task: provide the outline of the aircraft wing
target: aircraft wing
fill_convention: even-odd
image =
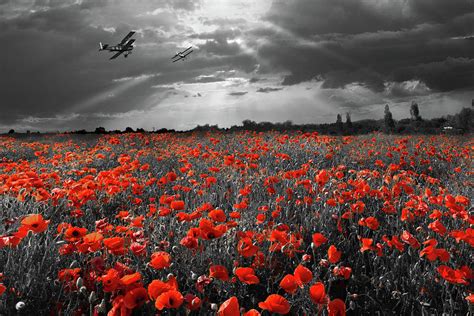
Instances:
[[[124,51],[123,50],[118,52],[110,58],[110,60],[113,59],[117,58],[117,57],[123,53]]]
[[[189,47],[180,53],[185,53],[187,51],[192,48],[192,47],[193,46]]]
[[[135,41],[135,39],[131,39],[125,44],[127,45],[123,46],[122,50],[127,50]]]
[[[178,61],[182,59],[180,56],[179,58],[178,58],[174,60],[173,59],[173,63]]]
[[[190,51],[185,54],[184,53],[184,57],[188,56],[189,54],[193,52],[193,50]]]
[[[123,45],[125,43],[136,33],[134,31],[130,31],[122,40],[122,41],[119,43]]]

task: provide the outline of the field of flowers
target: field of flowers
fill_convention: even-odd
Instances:
[[[331,137],[308,133],[215,133],[185,134],[60,135],[0,137],[0,314],[13,315],[279,315],[355,315],[368,314],[391,315],[465,315],[474,305],[473,272],[474,220],[471,201],[473,190],[472,154],[474,142],[471,136],[387,136],[382,134],[353,137]]]

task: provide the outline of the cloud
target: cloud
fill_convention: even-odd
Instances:
[[[230,92],[229,95],[234,96],[242,96],[248,93],[247,91],[237,91],[235,92]]]
[[[265,87],[263,88],[259,88],[258,87],[257,92],[264,93],[268,93],[282,90],[284,88],[275,88],[269,87]]]
[[[351,29],[348,25],[337,29],[313,28],[311,20],[318,21],[319,19],[312,16],[308,1],[295,0],[283,3],[277,2],[276,8],[285,7],[291,12],[282,11],[280,15],[285,16],[294,11],[292,17],[308,14],[308,21],[303,23],[310,29],[320,30],[313,34],[309,34],[305,31],[296,29],[277,19],[270,20],[284,30],[264,28],[254,31],[264,39],[258,49],[259,57],[267,63],[259,71],[264,74],[276,69],[287,72],[283,79],[283,85],[291,85],[315,79],[321,79],[325,81],[323,88],[336,88],[355,82],[359,82],[376,91],[383,91],[385,82],[395,81],[422,80],[430,88],[444,91],[474,86],[474,82],[466,71],[452,81],[445,80],[442,71],[437,71],[442,65],[455,77],[455,71],[462,70],[456,66],[462,63],[470,69],[470,63],[452,61],[473,57],[474,47],[470,41],[453,40],[452,37],[464,35],[474,21],[474,11],[460,13],[458,9],[448,12],[450,14],[461,13],[450,20],[439,19],[437,23],[425,23],[415,24],[410,27],[389,27],[382,24],[372,25],[343,18],[355,24]],[[406,9],[420,21],[435,21],[434,16],[426,17],[411,7]],[[330,27],[336,27],[339,20],[335,18],[335,25],[329,22]],[[383,17],[382,11],[372,10],[372,14],[379,13]],[[304,17],[294,18],[299,24]],[[345,6],[346,11],[357,1],[353,1],[351,5]],[[430,76],[430,67],[436,68]],[[273,14],[279,13],[273,7]],[[341,7],[343,2],[336,1]],[[314,1],[318,5],[322,1]],[[363,29],[356,29],[359,25]],[[315,4],[314,11],[318,8]]]
[[[395,98],[402,97],[408,97],[426,95],[431,93],[431,89],[423,82],[419,80],[408,80],[410,81],[396,82],[385,82],[385,94],[388,96],[397,97]]]
[[[191,127],[196,124],[217,123],[232,124],[246,118],[282,121],[290,118],[296,122],[333,120],[334,112],[351,111],[354,119],[380,115],[379,105],[394,104],[394,112],[415,98],[425,112],[440,113],[440,109],[451,100],[455,109],[466,100],[474,88],[472,30],[474,22],[473,2],[464,0],[333,0],[245,0],[225,1],[203,0],[36,0],[0,1],[0,41],[8,44],[8,49],[0,51],[0,59],[4,61],[0,78],[0,124],[7,126],[25,126],[38,130],[41,126],[62,129],[93,128],[97,125],[120,128],[129,121],[146,126],[155,126],[153,120],[169,127]],[[135,48],[131,57],[109,61],[109,52],[98,52],[98,41],[115,44],[132,29],[137,31]],[[172,63],[171,58],[176,51],[193,45],[194,51],[185,62]],[[288,104],[297,104],[298,113]],[[180,115],[183,120],[174,120],[175,115]]]

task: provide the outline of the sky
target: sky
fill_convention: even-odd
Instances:
[[[430,118],[456,113],[464,107],[470,107],[474,94],[474,0],[141,0],[0,0],[0,111],[0,132],[12,128],[18,131],[67,131],[81,129],[92,130],[99,126],[112,130],[126,127],[151,129],[168,128],[184,130],[205,124],[227,127],[240,124],[244,120],[304,123],[335,123],[336,114],[349,112],[353,120],[382,118],[385,104],[389,105],[395,119],[407,118],[412,100],[418,102],[421,117]],[[109,60],[111,53],[99,50],[99,42],[117,44],[131,30],[135,31],[135,48],[130,56]],[[193,53],[184,61],[171,63],[174,53],[193,45]]]

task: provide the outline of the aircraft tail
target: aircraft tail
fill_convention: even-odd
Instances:
[[[108,44],[102,44],[102,42],[99,43],[100,50],[103,50],[107,48],[108,46]]]

